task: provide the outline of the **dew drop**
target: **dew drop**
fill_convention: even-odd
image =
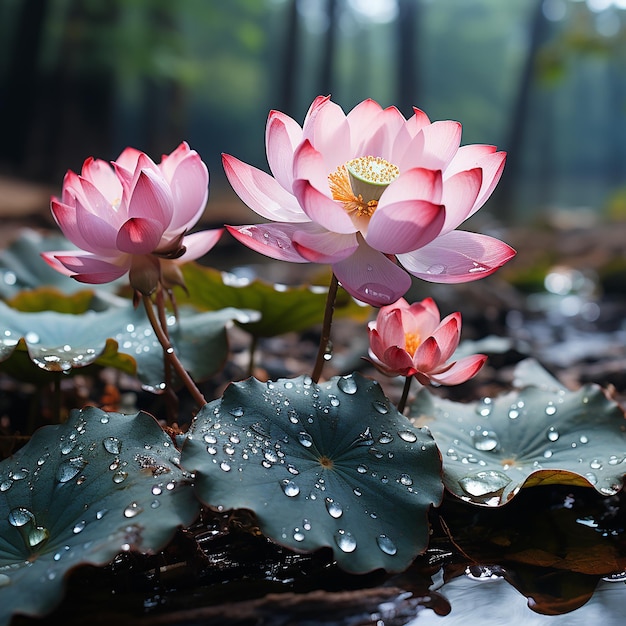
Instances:
[[[242,407],[238,406],[239,407],[234,407],[228,411],[234,417],[239,418],[237,417],[242,417],[244,414],[244,410]]]
[[[495,432],[487,430],[482,430],[473,436],[473,444],[476,449],[480,451],[485,451],[489,452],[497,450],[499,446],[499,442],[497,434]]]
[[[276,463],[280,460],[277,454],[274,450],[265,450],[263,455],[265,459],[266,460],[270,463]]]
[[[119,454],[121,450],[121,443],[119,439],[113,436],[105,438],[102,442],[104,447],[106,451],[112,454]]]
[[[124,510],[124,516],[127,518],[132,518],[134,517],[143,511],[142,507],[136,502],[132,502],[131,504],[127,506]]]
[[[86,461],[81,457],[73,457],[62,463],[57,467],[56,476],[58,482],[65,483],[69,481],[79,474],[81,470],[85,467]]]
[[[357,389],[357,384],[354,378],[350,375],[341,377],[338,381],[337,385],[341,391],[349,395],[356,393]]]
[[[289,497],[293,497],[297,496],[300,492],[299,487],[292,480],[288,479],[283,479],[280,483],[282,489],[285,494]]]
[[[405,486],[410,486],[413,484],[413,480],[409,474],[403,473],[402,475],[401,473],[399,480],[400,484],[404,485]]]
[[[368,469],[366,465],[361,464],[356,467],[358,473],[363,474],[367,473]]]
[[[220,469],[225,472],[227,472],[231,470],[231,468],[230,464],[225,461],[222,461],[220,464]]]
[[[72,531],[75,535],[83,531],[86,526],[86,521],[82,520],[74,525]]]
[[[479,415],[483,417],[487,417],[491,414],[492,410],[492,398],[488,397],[483,397],[480,402],[476,407],[476,411]]]
[[[383,414],[387,414],[389,410],[387,405],[383,402],[379,401],[376,401],[372,403],[374,408],[378,413]]]
[[[298,440],[301,445],[307,448],[311,447],[313,443],[311,436],[307,433],[303,431],[298,434]]]
[[[394,438],[393,437],[390,433],[383,431],[382,431],[378,439],[378,443],[383,444],[387,444],[392,442]]]
[[[403,430],[402,431],[398,431],[398,436],[404,441],[409,443],[413,443],[417,441],[417,435],[411,431]]]
[[[330,516],[336,519],[340,518],[343,514],[343,510],[339,503],[336,502],[331,498],[326,497],[325,502],[326,508]]]
[[[434,263],[436,264],[431,265],[426,271],[427,274],[436,275],[440,275],[446,272],[447,267],[443,264],[439,263]]]
[[[296,528],[297,529],[294,529],[293,537],[295,541],[301,542],[305,539],[305,535],[304,534],[300,529]]]
[[[597,459],[593,459],[589,464],[591,469],[598,470],[602,470],[603,466],[602,462]]]
[[[25,334],[24,338],[27,343],[32,344],[36,344],[40,342],[40,338],[38,334],[34,331],[30,331]]]
[[[30,471],[26,468],[20,468],[22,469],[17,469],[10,473],[11,478],[15,481],[20,480],[22,480],[28,476],[29,472]]]
[[[546,408],[545,411],[546,415],[552,416],[553,415],[557,412],[557,409],[551,401]]]
[[[491,494],[496,494],[503,491],[506,486],[510,483],[510,478],[501,472],[494,470],[482,470],[464,477],[459,480],[459,484],[465,492],[472,496],[481,497]]]
[[[119,471],[114,473],[112,477],[113,482],[117,484],[121,483],[128,477],[128,473],[125,471],[121,470]]]
[[[547,437],[549,441],[554,442],[558,440],[560,435],[559,434],[559,433],[555,427],[550,427],[547,432]]]
[[[376,539],[378,546],[383,553],[393,556],[397,553],[397,548],[393,542],[387,535],[381,534]]]
[[[394,294],[393,290],[382,284],[376,283],[367,283],[357,288],[357,294],[361,294],[366,302],[369,302],[373,299],[381,303],[391,303],[394,298]]]
[[[581,435],[579,438],[580,443],[585,444],[587,444],[589,441],[588,437],[584,435]]]
[[[336,544],[342,551],[346,553],[350,553],[354,551],[357,547],[357,543],[355,539],[351,533],[341,529],[335,533],[334,538]]]
[[[28,533],[27,541],[30,548],[35,548],[43,543],[48,539],[50,535],[48,530],[44,527],[40,526],[37,526]]]
[[[25,525],[34,520],[34,514],[29,510],[24,507],[16,507],[10,511],[8,516],[8,520],[11,525],[15,527],[21,527]]]

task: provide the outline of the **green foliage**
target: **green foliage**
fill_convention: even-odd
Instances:
[[[191,476],[180,467],[178,451],[170,438],[149,414],[124,415],[91,408],[73,412],[65,424],[40,428],[28,443],[10,458],[0,463],[0,625],[7,626],[15,613],[40,616],[49,612],[61,601],[66,574],[80,564],[105,565],[121,552],[136,551],[155,553],[164,548],[178,527],[191,524],[200,511],[190,486]]]
[[[46,304],[54,300],[49,311],[24,312],[12,308],[0,301],[0,312],[4,325],[3,335],[0,339],[0,362],[9,360],[15,352],[26,352],[36,367],[31,376],[39,382],[41,371],[69,373],[72,369],[96,365],[113,367],[135,375],[147,387],[157,390],[164,383],[162,347],[155,336],[144,310],[133,306],[131,302],[123,300],[103,311],[87,311],[80,314],[60,313],[56,310],[70,308],[74,302],[73,295],[65,307],[66,297],[59,292],[44,291],[31,293],[29,299],[36,302],[40,296]],[[228,308],[215,311],[200,313],[187,309],[181,309],[179,319],[170,329],[171,340],[174,347],[180,351],[183,364],[198,380],[203,380],[220,370],[228,354],[227,327],[235,320],[242,322],[255,319],[254,313]],[[12,369],[10,361],[3,368],[11,374]],[[29,370],[19,368],[30,377]]]
[[[182,269],[188,293],[179,288],[174,289],[177,301],[192,305],[200,310],[215,310],[228,307],[258,311],[260,315],[260,320],[247,323],[244,329],[256,337],[272,337],[292,331],[302,331],[322,323],[324,307],[326,299],[326,290],[305,285],[294,287],[286,287],[282,285],[272,285],[258,279],[241,282],[222,272],[192,262],[184,265]],[[372,308],[360,306],[341,288],[336,298],[334,318],[349,317],[365,321],[370,314]]]
[[[597,385],[586,385],[575,391],[568,391],[531,358],[517,365],[515,390],[493,398],[488,397],[474,403],[459,403],[439,398],[423,388],[410,408],[412,420],[416,425],[428,426],[442,452],[445,486],[454,495],[472,504],[496,506],[505,504],[523,488],[544,484],[566,484],[592,486],[600,493],[607,496],[614,495],[622,489],[626,455],[626,434],[624,430],[624,411]]]
[[[195,475],[197,496],[207,505],[226,509],[247,508],[255,513],[262,531],[274,540],[296,551],[310,551],[329,546],[338,564],[348,572],[361,573],[383,568],[388,571],[403,571],[428,544],[428,509],[441,502],[440,456],[429,434],[414,426],[390,404],[377,383],[354,374],[316,385],[309,378],[283,379],[265,384],[253,379],[229,385],[222,398],[206,405],[196,417],[183,447],[181,463]]]

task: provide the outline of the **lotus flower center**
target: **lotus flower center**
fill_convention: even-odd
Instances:
[[[333,198],[343,204],[345,210],[354,217],[371,217],[377,207],[379,199],[386,187],[398,177],[400,173],[399,168],[380,157],[367,156],[354,159],[341,166],[333,173],[329,175],[329,185]]]
[[[421,343],[421,336],[417,333],[405,333],[405,349],[408,354],[413,357]]]

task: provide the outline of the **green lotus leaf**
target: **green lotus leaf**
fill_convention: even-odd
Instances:
[[[63,598],[65,574],[79,564],[102,565],[108,563],[118,554],[131,550],[149,554],[158,552],[170,541],[178,527],[189,525],[199,514],[199,506],[190,485],[190,476],[179,466],[179,453],[171,439],[149,414],[122,415],[90,407],[80,411],[74,410],[65,424],[41,427],[26,445],[0,464],[0,625],[8,624],[13,613],[40,616],[52,610]]]
[[[45,285],[54,287],[64,293],[69,294],[85,290],[86,286],[56,271],[43,260],[40,253],[44,251],[61,250],[73,250],[77,248],[62,235],[48,234],[44,235],[34,230],[26,228],[22,230],[17,238],[6,248],[0,251],[0,298],[7,299],[25,289],[33,289]],[[119,286],[120,280],[102,285],[98,285],[98,293],[105,291],[113,291]]]
[[[382,568],[388,571],[403,571],[428,544],[429,530],[427,515],[430,506],[439,504],[443,494],[440,456],[430,434],[414,426],[390,404],[377,382],[355,374],[313,385],[309,376],[264,383],[252,378],[229,385],[222,398],[209,403],[197,414],[182,449],[181,464],[195,473],[197,497],[209,506],[254,511],[262,532],[275,541],[296,551],[309,552],[325,546],[330,547],[339,566],[349,572],[362,573]]]
[[[161,347],[142,308],[135,309],[130,301],[124,301],[103,311],[87,311],[81,315],[59,313],[55,311],[27,312],[19,311],[0,301],[0,317],[3,321],[4,330],[0,340],[0,361],[6,361],[16,351],[26,349],[32,362],[43,370],[69,373],[72,369],[85,367],[92,364],[117,367],[127,372],[129,368],[129,357],[135,362],[135,374],[146,387],[158,390],[163,382],[163,355]],[[181,308],[179,321],[169,327],[171,341],[187,370],[199,381],[220,370],[228,353],[227,327],[235,320],[244,321],[254,318],[255,313],[229,309],[199,313]],[[111,354],[112,340],[116,342],[118,357]]]
[[[606,395],[599,385],[588,384],[575,391],[568,390],[531,358],[517,365],[515,384],[519,387],[493,398],[487,397],[476,402],[460,403],[437,397],[425,388],[420,391],[409,410],[414,425],[428,426],[442,453],[445,486],[453,494],[464,500],[478,505],[499,506],[505,504],[523,488],[544,484],[564,484],[592,486],[602,495],[614,495],[622,489],[626,463],[626,438],[624,413],[620,406]]]
[[[327,293],[326,288],[305,285],[294,287],[267,283],[260,280],[243,280],[212,268],[205,267],[195,262],[190,262],[181,267],[189,295],[179,288],[175,289],[177,302],[187,303],[201,310],[214,310],[229,307],[259,311],[262,315],[258,321],[246,324],[245,330],[257,337],[271,337],[293,331],[301,331],[322,323]],[[335,305],[335,318],[351,316],[356,319],[365,320],[370,314],[372,308],[359,305],[342,289],[338,289]]]

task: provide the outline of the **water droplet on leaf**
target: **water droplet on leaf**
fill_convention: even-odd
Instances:
[[[337,385],[341,391],[347,394],[351,395],[357,392],[357,384],[354,378],[350,375],[341,377],[337,382]]]
[[[501,472],[494,470],[482,470],[464,477],[459,480],[459,484],[465,492],[472,496],[481,497],[492,494],[497,494],[503,491],[506,486],[511,482],[510,478]]]
[[[293,497],[297,496],[300,492],[299,487],[292,480],[288,479],[283,479],[280,484],[283,491],[288,497]]]
[[[343,515],[343,510],[339,503],[336,502],[331,498],[326,497],[325,502],[326,508],[330,516],[337,519]]]
[[[353,552],[357,548],[357,544],[356,540],[351,533],[341,529],[335,533],[334,538],[337,545],[343,552],[348,553]]]
[[[378,546],[384,553],[392,556],[397,553],[397,548],[393,542],[387,535],[381,534],[376,539]]]

